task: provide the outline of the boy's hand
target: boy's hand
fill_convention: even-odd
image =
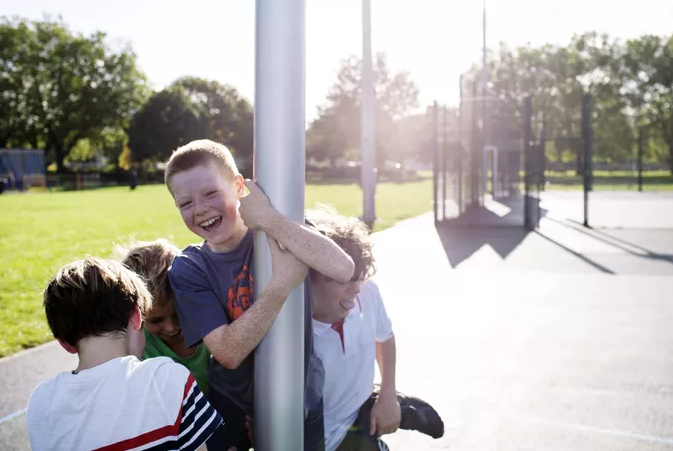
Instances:
[[[375,402],[371,412],[370,423],[370,435],[379,437],[382,435],[395,432],[399,427],[401,420],[401,408],[395,392],[387,393],[381,392]]]
[[[276,212],[271,206],[268,198],[262,190],[257,185],[254,181],[249,180],[245,180],[245,186],[250,192],[240,199],[240,203],[239,212],[246,226],[251,229],[256,230],[265,230],[270,224],[275,216]]]
[[[288,296],[291,291],[302,283],[308,274],[308,266],[298,259],[290,252],[281,248],[276,240],[267,235],[267,239],[269,243],[272,259],[272,280],[279,284],[280,288],[287,290]]]

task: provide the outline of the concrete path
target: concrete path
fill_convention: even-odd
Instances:
[[[467,228],[436,230],[429,214],[408,220],[375,235],[379,283],[394,326],[398,345],[398,389],[425,398],[438,408],[446,423],[446,436],[438,440],[403,430],[385,438],[393,450],[622,450],[673,450],[673,352],[673,230],[586,230],[572,222],[549,218],[543,219],[539,232],[529,233],[516,229]],[[75,366],[75,359],[52,343],[0,361],[0,450],[29,450],[25,432],[25,407],[32,389],[39,381]]]

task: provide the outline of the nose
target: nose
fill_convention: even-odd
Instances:
[[[349,296],[353,297],[360,293],[360,283],[351,281],[348,286],[348,290]]]
[[[206,204],[200,200],[196,200],[194,206],[194,211],[196,215],[199,215],[205,213],[207,209]]]

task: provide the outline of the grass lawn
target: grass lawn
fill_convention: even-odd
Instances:
[[[63,264],[88,254],[105,257],[111,256],[114,245],[128,242],[131,237],[141,240],[149,240],[161,237],[170,238],[180,247],[200,240],[184,227],[168,193],[163,185],[141,186],[134,192],[124,187],[75,192],[8,194],[0,196],[0,297],[0,357],[46,342],[52,338],[45,320],[41,300],[41,291],[49,277]],[[431,179],[402,184],[382,183],[378,185],[376,201],[378,219],[374,230],[380,230],[394,225],[397,221],[430,211],[432,207],[432,194]],[[308,185],[306,191],[306,205],[308,209],[318,202],[330,204],[343,214],[360,216],[363,193],[356,184],[335,184],[331,185]]]
[[[637,173],[629,171],[594,171],[594,190],[601,190],[618,191],[627,190],[638,190],[638,184]],[[547,171],[546,175],[546,179],[549,184],[548,188],[556,190],[579,190],[583,189],[583,178],[572,171],[560,172]],[[673,191],[673,177],[669,171],[645,171],[643,174],[643,191]]]

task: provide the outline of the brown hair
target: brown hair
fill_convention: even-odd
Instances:
[[[369,230],[365,223],[357,218],[340,215],[334,208],[324,205],[320,205],[316,209],[308,211],[306,215],[308,222],[312,223],[318,231],[332,240],[352,258],[355,266],[352,280],[363,281],[373,276],[376,272],[375,261],[372,251],[373,244],[371,240]],[[315,270],[311,269],[313,277],[316,273]]]
[[[239,172],[235,161],[231,152],[225,145],[206,139],[202,139],[193,141],[185,145],[180,147],[172,153],[167,163],[164,176],[165,182],[170,189],[170,180],[175,174],[187,171],[201,165],[213,165],[220,169],[222,169],[227,177],[233,179]]]
[[[73,346],[86,337],[125,332],[136,305],[144,317],[151,307],[152,298],[142,280],[134,273],[118,262],[91,257],[69,263],[62,267],[48,283],[43,294],[43,303],[48,323],[55,338]]]
[[[164,239],[158,239],[152,242],[137,242],[125,248],[117,248],[117,253],[121,254],[122,263],[141,277],[145,283],[149,291],[153,298],[154,305],[165,306],[174,299],[174,294],[169,282],[168,271],[172,263],[174,257],[180,253],[179,249],[169,241]]]

